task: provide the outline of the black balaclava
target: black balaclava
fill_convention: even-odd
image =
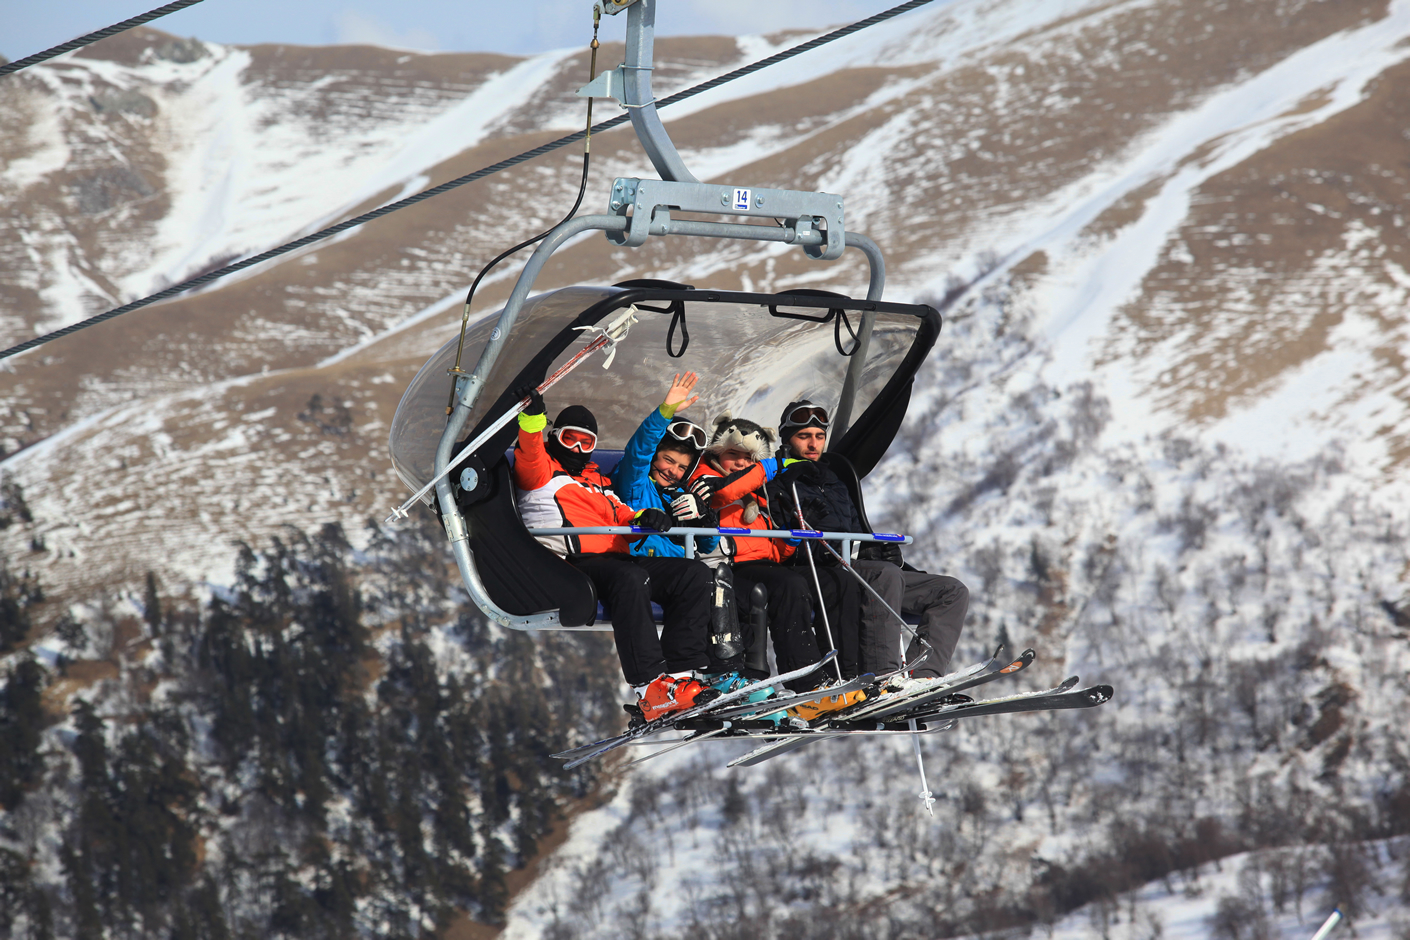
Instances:
[[[582,473],[592,458],[592,453],[583,454],[565,447],[558,441],[556,435],[551,433],[546,443],[547,453],[554,459],[570,474],[576,476]],[[583,406],[573,405],[562,410],[553,422],[554,429],[566,427],[578,427],[597,433],[598,427],[595,417],[590,410]]]

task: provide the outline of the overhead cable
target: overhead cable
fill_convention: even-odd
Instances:
[[[140,15],[16,61],[0,66],[0,76],[7,75],[43,61],[50,59],[129,29],[146,23],[195,4],[203,0],[175,0],[175,1]]]
[[[269,250],[167,288],[154,294],[0,351],[1,360],[156,302],[164,300],[355,227],[574,143],[593,133],[598,133],[627,123],[630,116],[626,113],[542,145],[463,176]],[[656,107],[663,108],[682,101],[929,3],[934,0],[909,0],[897,6],[659,100]]]

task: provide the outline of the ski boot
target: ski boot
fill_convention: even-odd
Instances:
[[[788,715],[806,722],[810,722],[818,718],[844,709],[867,700],[866,690],[856,690],[838,695],[830,696],[826,694],[829,683],[824,683],[807,694],[820,696],[815,700],[806,701],[788,709]]]
[[[732,692],[752,683],[737,671],[731,671],[702,677],[702,681],[710,688],[715,690],[722,695]]]
[[[926,690],[939,682],[941,677],[916,677],[903,675],[892,677],[881,689],[882,695],[893,694],[921,694]]]
[[[709,679],[709,687],[725,695],[755,681],[742,676],[738,671],[718,675]],[[751,692],[743,701],[747,704],[758,703],[762,705],[776,696],[775,688],[765,687]],[[741,716],[746,718],[770,721],[776,726],[784,719],[785,713],[781,708],[779,711],[767,714],[756,714]]]
[[[689,677],[677,678],[664,674],[651,682],[640,696],[637,704],[643,719],[646,723],[705,703],[721,694],[713,689],[708,689],[697,680]]]

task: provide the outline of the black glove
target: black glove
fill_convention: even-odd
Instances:
[[[860,560],[889,562],[900,567],[903,563],[902,551],[899,544],[892,542],[871,542],[862,544],[859,553]]]
[[[672,527],[674,521],[671,515],[663,510],[654,507],[640,511],[633,521],[636,526],[660,532],[664,531]]]
[[[526,397],[529,399],[529,404],[523,409],[522,413],[528,415],[543,415],[547,413],[544,401],[536,386],[530,385],[516,390],[514,394],[521,400]]]
[[[801,482],[814,482],[816,478],[816,467],[813,461],[805,460],[797,460],[780,473],[775,476],[773,483],[785,491],[790,491],[794,483]]]

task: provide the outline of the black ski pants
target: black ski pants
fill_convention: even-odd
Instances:
[[[632,686],[644,685],[663,673],[710,668],[712,664],[708,653],[713,575],[703,562],[685,558],[638,556],[621,553],[570,554],[568,561],[591,578],[610,618],[625,679]],[[663,606],[664,626],[659,639],[651,608],[652,600]]]
[[[892,609],[907,617],[919,617],[915,632],[935,648],[935,654],[913,672],[917,677],[933,677],[947,673],[962,630],[968,607],[969,592],[963,583],[952,577],[905,570],[893,563],[875,560],[858,560],[853,565]],[[901,624],[870,592],[866,592],[862,618],[861,669],[866,672],[892,671],[901,665],[900,652]],[[919,657],[922,647],[913,639],[906,650],[906,661]]]
[[[767,592],[768,623],[778,669],[782,674],[821,660],[817,637],[812,627],[813,611],[811,582],[808,576],[795,568],[768,561],[753,561],[734,564],[733,571],[737,597],[741,610],[741,624],[749,621],[750,597],[755,584],[762,584]],[[816,674],[810,674],[786,684],[795,691],[807,691],[815,686],[820,677]]]

